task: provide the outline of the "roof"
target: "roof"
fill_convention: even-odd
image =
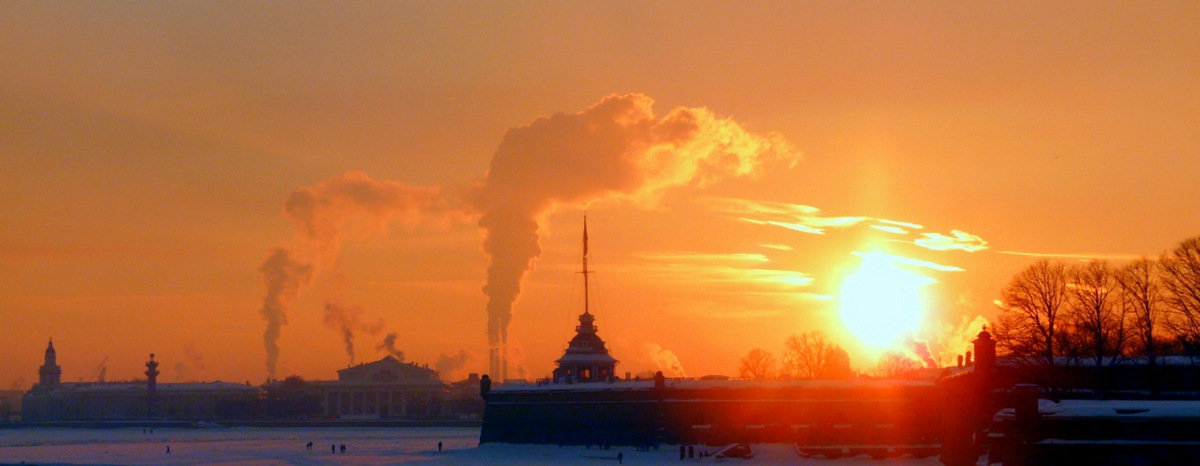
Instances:
[[[911,388],[932,388],[937,386],[932,382],[923,380],[877,379],[856,378],[844,380],[775,380],[759,381],[739,379],[720,380],[674,379],[664,379],[665,388],[688,390],[699,390],[719,388],[734,389],[759,388],[772,389],[834,389],[838,390],[853,389],[880,390]],[[493,389],[500,391],[558,390],[563,391],[581,391],[600,390],[633,391],[654,389],[654,380],[623,381],[618,380],[611,382],[601,382],[566,384],[503,384]]]
[[[568,352],[561,358],[555,362],[562,363],[614,363],[618,361],[607,353],[572,353]]]
[[[260,392],[260,388],[243,384],[215,381],[213,382],[162,383],[156,383],[156,392],[163,393],[202,392],[233,394],[252,394]],[[63,383],[56,386],[51,390],[60,391],[100,393],[146,392],[148,384],[144,381],[138,382],[85,382]]]
[[[389,355],[377,361],[362,364],[337,371],[339,383],[430,383],[441,384],[436,371],[412,363],[402,362],[390,355]]]

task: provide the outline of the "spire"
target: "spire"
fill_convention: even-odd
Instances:
[[[586,213],[585,211],[583,226],[582,272],[584,279],[584,298],[585,304],[584,315],[589,315],[589,298],[588,275],[590,272],[587,265],[588,241],[586,217]]]

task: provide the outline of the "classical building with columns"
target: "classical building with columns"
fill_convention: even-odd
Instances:
[[[361,364],[338,371],[338,380],[330,382],[316,382],[323,391],[323,405],[326,416],[347,419],[415,418],[435,417],[442,414],[442,399],[448,387],[439,379],[436,371],[413,363],[403,362],[389,355],[377,361]]]

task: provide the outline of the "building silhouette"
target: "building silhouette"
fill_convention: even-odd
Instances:
[[[39,371],[39,381],[21,399],[21,418],[23,422],[106,421],[151,419],[194,420],[212,419],[218,416],[220,408],[225,403],[253,401],[261,397],[262,389],[246,385],[223,382],[189,383],[157,383],[158,363],[151,358],[146,364],[148,380],[119,382],[61,382],[62,369],[57,365],[55,349],[51,341],[46,350],[44,362]]]
[[[442,414],[441,400],[448,387],[439,378],[436,371],[410,362],[402,362],[389,354],[378,361],[362,364],[337,371],[339,380],[315,383],[322,391],[323,410],[328,417],[351,419],[434,417]]]
[[[558,366],[553,373],[554,382],[565,383],[611,381],[614,376],[615,365],[619,362],[609,354],[604,342],[597,334],[597,328],[594,324],[595,318],[590,312],[589,303],[588,276],[591,272],[587,265],[588,242],[586,216],[584,220],[583,237],[582,272],[584,279],[584,311],[579,317],[579,324],[576,328],[576,335],[571,339],[563,356],[556,361]]]

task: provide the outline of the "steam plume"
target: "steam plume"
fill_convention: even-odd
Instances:
[[[444,376],[461,369],[465,367],[470,358],[469,354],[464,350],[460,349],[457,353],[449,355],[444,353],[440,354],[435,364],[437,371]]]
[[[398,333],[393,332],[386,334],[381,344],[376,347],[376,349],[382,349],[403,363],[405,357],[404,353],[396,347],[396,341],[398,337]]]
[[[308,284],[312,276],[312,264],[303,264],[293,259],[291,251],[282,247],[275,247],[259,270],[263,275],[267,290],[260,313],[267,323],[263,338],[267,356],[266,363],[269,379],[273,379],[279,351],[277,342],[283,325],[287,323],[286,309],[295,301],[301,287]]]
[[[936,360],[933,357],[929,349],[927,342],[914,338],[910,338],[905,341],[905,349],[922,362],[926,368],[934,368],[938,367]]]
[[[337,259],[343,239],[364,238],[386,233],[388,224],[397,220],[410,227],[432,216],[440,216],[449,212],[446,202],[437,189],[413,187],[391,181],[376,181],[364,173],[351,171],[308,187],[302,187],[291,194],[285,204],[285,214],[298,228],[290,244],[274,247],[259,270],[263,275],[267,290],[260,312],[266,321],[264,340],[267,356],[266,365],[269,378],[273,379],[279,354],[278,341],[282,326],[287,323],[287,312],[303,288],[309,285],[317,274]]]
[[[778,136],[759,136],[750,133],[731,120],[718,118],[705,108],[676,108],[660,119],[652,111],[652,100],[643,94],[611,95],[586,110],[573,114],[556,114],[507,131],[493,156],[487,176],[471,193],[471,203],[482,215],[479,225],[487,231],[483,249],[491,258],[486,286],[489,341],[493,376],[506,377],[504,365],[508,328],[512,315],[512,306],[520,293],[520,282],[540,253],[538,241],[539,220],[560,204],[577,205],[608,198],[651,198],[670,186],[703,185],[728,177],[753,173],[770,158],[795,160],[795,155]]]
[[[324,320],[325,324],[339,329],[342,334],[346,352],[349,358],[349,364],[353,366],[355,362],[354,339],[354,332],[360,330],[372,335],[378,334],[381,330],[383,325],[382,319],[373,324],[365,324],[360,321],[364,310],[360,306],[343,305],[327,302],[325,306]]]
[[[671,351],[653,343],[646,343],[642,346],[659,370],[663,372],[665,376],[672,377],[686,377],[686,372],[677,356]]]

